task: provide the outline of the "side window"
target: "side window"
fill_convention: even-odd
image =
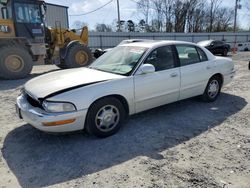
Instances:
[[[178,45],[176,46],[178,54],[180,61],[181,66],[184,66],[192,64],[199,63],[200,61],[200,57],[197,51],[195,46],[187,45]]]
[[[218,45],[222,45],[224,43],[221,41],[216,41],[217,46]]]
[[[151,52],[150,54],[145,61],[144,64],[150,64],[154,65],[156,71],[160,71],[170,69],[175,67],[175,62],[173,52],[171,46],[163,46],[165,47],[160,47]]]
[[[206,53],[201,49],[197,47],[196,48],[198,53],[201,61],[208,61],[208,59]]]

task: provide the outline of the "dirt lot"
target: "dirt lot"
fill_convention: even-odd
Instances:
[[[16,117],[14,104],[20,88],[27,80],[42,73],[54,70],[55,66],[35,66],[32,76],[28,79],[16,81],[8,81],[0,80],[0,145],[1,149],[0,158],[0,187],[85,187],[179,187],[239,187],[246,188],[250,186],[250,73],[247,60],[250,60],[250,53],[242,53],[233,57],[236,65],[237,74],[233,82],[224,88],[220,98],[214,103],[204,103],[195,98],[160,107],[131,117],[118,134],[105,139],[98,139],[81,133],[76,133],[68,135],[52,135],[41,132],[24,123]]]

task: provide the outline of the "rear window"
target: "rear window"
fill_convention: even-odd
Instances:
[[[200,57],[200,60],[203,61],[207,61],[208,59],[206,53],[201,49],[197,47],[196,48],[198,53]]]

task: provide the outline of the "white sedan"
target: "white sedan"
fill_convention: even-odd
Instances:
[[[36,128],[48,132],[68,132],[85,129],[89,133],[101,137],[107,137],[117,132],[125,118],[130,115],[156,107],[195,96],[200,96],[204,101],[211,102],[215,101],[219,95],[222,87],[230,82],[235,74],[234,65],[231,59],[222,57],[216,57],[204,48],[192,43],[177,41],[147,41],[143,42],[124,44],[117,47],[108,52],[95,61],[92,65],[87,68],[80,68],[60,71],[40,76],[28,81],[17,100],[17,111],[20,118],[32,125]]]

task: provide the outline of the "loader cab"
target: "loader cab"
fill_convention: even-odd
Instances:
[[[43,1],[35,0],[9,0],[11,1],[7,1],[5,7],[3,7],[1,11],[2,13],[2,17],[13,20],[13,22],[15,30],[16,37],[23,37],[27,39],[30,43],[44,43],[44,22],[45,6]]]

